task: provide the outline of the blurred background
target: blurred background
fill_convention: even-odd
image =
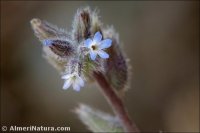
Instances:
[[[199,1],[179,1],[175,2],[171,1],[167,2],[163,1],[158,2],[148,1],[138,1],[116,2],[112,1],[108,2],[102,1],[94,2],[80,1],[61,1],[57,2],[51,1],[47,1],[41,2],[37,1],[27,2],[1,1],[1,125],[10,125],[27,126],[31,125],[46,126],[70,126],[72,131],[89,131],[80,121],[72,111],[80,103],[84,103],[112,114],[112,111],[94,83],[86,86],[78,93],[70,89],[66,91],[62,90],[63,82],[58,73],[42,56],[42,48],[40,43],[34,35],[30,25],[30,20],[35,17],[46,20],[60,27],[71,31],[71,26],[74,14],[78,8],[89,5],[92,9],[99,8],[101,19],[104,25],[113,25],[120,35],[120,39],[126,54],[130,59],[130,64],[132,67],[132,73],[130,89],[126,95],[124,102],[128,109],[131,116],[142,131],[152,131],[191,132],[199,131]]]

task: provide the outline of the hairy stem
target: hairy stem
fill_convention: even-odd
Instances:
[[[101,90],[101,91],[106,98],[106,99],[111,106],[114,112],[119,119],[122,124],[123,128],[124,128],[125,132],[139,132],[139,130],[136,126],[136,125],[130,118],[123,104],[122,100],[118,97],[113,89],[107,81],[102,73],[98,72],[95,72],[93,73],[94,77],[100,86]]]

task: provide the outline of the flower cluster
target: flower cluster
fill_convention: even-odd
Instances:
[[[102,40],[102,36],[100,32],[96,32],[94,36],[93,40],[89,38],[88,39],[84,41],[84,45],[87,49],[88,47],[88,51],[90,55],[90,58],[93,60],[97,59],[96,58],[97,54],[102,58],[107,59],[105,58],[109,58],[109,55],[103,50],[110,47],[112,43],[112,40],[110,39],[106,39],[102,41],[100,40]],[[79,77],[78,70],[77,72],[73,72],[73,73],[62,76],[62,80],[63,78],[65,81],[63,88],[64,89],[66,89],[70,87],[70,85],[72,85],[74,90],[79,91],[81,86],[82,88],[84,85],[84,81],[81,77],[80,75]]]
[[[42,43],[44,53],[44,57],[60,72],[61,76],[65,81],[62,89],[68,89],[71,85],[74,90],[78,91],[84,86],[84,82],[87,80],[93,79],[93,72],[99,72],[103,73],[112,87],[118,90],[125,88],[127,79],[127,65],[119,46],[118,35],[112,27],[104,28],[102,24],[96,11],[91,11],[89,7],[85,7],[78,10],[74,17],[74,20],[72,24],[72,29],[70,33],[53,25],[45,21],[35,18],[31,20],[31,25],[33,30],[35,34]]]
[[[87,53],[89,53],[91,60],[95,60],[98,54],[103,59],[109,58],[109,54],[107,54],[104,50],[112,45],[112,41],[113,40],[109,39],[102,40],[102,36],[100,32],[98,32],[100,31],[96,32],[93,38],[93,39],[88,38],[88,39],[84,41],[83,47],[84,47],[88,48],[86,49]],[[65,81],[64,86],[63,84],[63,89],[67,89],[72,85],[74,90],[77,91],[79,91],[81,87],[85,86],[84,85],[84,81],[81,75],[79,68],[76,68],[78,69],[70,73],[68,72],[62,76],[62,80],[63,78]],[[53,46],[55,41],[56,40],[52,40],[47,39],[43,40],[43,45],[46,46]],[[71,61],[69,67],[74,67],[74,65]],[[83,55],[80,56],[84,56],[84,53]],[[81,62],[82,61],[78,62],[81,63]],[[80,60],[82,59],[77,59]]]

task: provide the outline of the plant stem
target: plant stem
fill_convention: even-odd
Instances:
[[[134,122],[132,121],[131,120],[127,112],[127,111],[124,106],[122,101],[117,95],[113,89],[107,81],[102,73],[98,72],[95,72],[93,73],[94,77],[100,86],[101,90],[101,91],[106,98],[106,99],[111,106],[114,112],[119,119],[122,124],[123,128],[124,128],[125,132],[139,132],[139,130]]]

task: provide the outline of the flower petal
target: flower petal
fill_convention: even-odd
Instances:
[[[102,49],[109,48],[112,44],[112,40],[110,39],[106,39],[102,41],[101,41],[99,45],[99,48]]]
[[[77,77],[76,82],[78,84],[82,87],[84,86],[84,82],[82,78],[81,77]]]
[[[99,50],[98,53],[98,55],[102,58],[107,59],[105,58],[109,58],[109,56],[105,51],[101,50]]]
[[[73,76],[71,75],[73,74],[66,74],[68,75],[64,75],[60,78],[63,79],[68,79]]]
[[[92,51],[90,51],[90,57],[92,60],[96,60],[95,59],[97,55],[97,53]]]
[[[69,88],[72,83],[71,79],[70,79],[66,81],[65,82],[63,86],[63,90],[64,88],[65,90]]]
[[[93,41],[95,41],[97,43],[101,41],[102,37],[101,33],[100,32],[96,32],[94,36]]]
[[[88,38],[88,39],[84,41],[85,46],[89,48],[90,47],[92,43],[92,39]]]
[[[80,91],[80,87],[79,84],[78,84],[74,82],[73,85],[73,89],[77,91]]]
[[[48,46],[52,45],[52,42],[54,41],[50,40],[46,39],[45,41],[44,39],[42,43],[46,46]]]

